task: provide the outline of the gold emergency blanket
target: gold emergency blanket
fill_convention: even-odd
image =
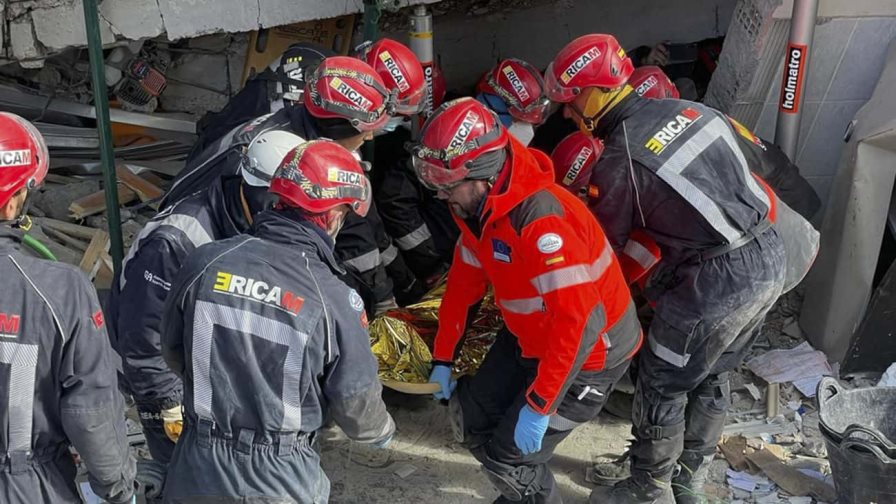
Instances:
[[[445,290],[444,279],[418,303],[402,308],[391,310],[373,320],[369,327],[371,348],[378,361],[380,380],[412,383],[427,383],[430,372],[432,356],[431,351],[438,326],[438,313]],[[453,370],[454,374],[471,374],[477,371],[503,322],[498,308],[494,303],[493,295],[489,292],[486,296],[478,313],[466,331],[462,348]]]

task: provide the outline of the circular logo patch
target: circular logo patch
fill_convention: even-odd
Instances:
[[[360,312],[364,310],[364,304],[362,299],[358,293],[353,289],[351,288],[349,298],[350,304],[353,309]]]
[[[547,254],[553,253],[561,249],[563,242],[562,238],[558,235],[554,233],[547,233],[538,238],[537,247],[540,252]]]

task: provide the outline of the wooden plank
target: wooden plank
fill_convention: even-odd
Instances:
[[[35,223],[36,223],[43,228],[50,228],[54,230],[59,231],[71,236],[84,239],[88,241],[92,239],[97,229],[91,227],[79,225],[67,222],[49,218],[34,218]]]
[[[164,191],[144,178],[137,175],[132,172],[125,166],[119,165],[116,169],[119,182],[134,191],[138,196],[144,202],[160,198],[164,193]]]
[[[43,228],[43,230],[46,235],[62,242],[66,246],[78,250],[82,252],[86,252],[88,244],[82,241],[72,237],[60,231],[54,229],[50,227]]]
[[[98,268],[94,282],[95,287],[99,289],[107,289],[111,287],[114,276],[111,258],[107,252],[103,252],[100,256],[98,263]]]
[[[106,209],[105,192],[101,190],[74,201],[69,207],[69,212],[73,218],[79,219],[102,212]],[[118,191],[119,198],[118,199],[120,206],[131,202],[138,199],[138,195],[128,187],[123,184],[119,184]]]
[[[805,474],[785,464],[767,449],[748,454],[747,458],[756,465],[773,481],[782,489],[794,496],[810,496],[825,502],[834,502],[838,499],[834,487]]]
[[[733,436],[725,439],[723,443],[720,443],[719,448],[733,470],[740,471],[745,471],[750,467],[746,456],[747,446],[747,440],[742,436]]]
[[[166,185],[166,181],[151,171],[145,170],[137,175],[154,185],[160,188]]]
[[[81,270],[85,272],[92,281],[95,276],[99,265],[98,263],[102,254],[107,251],[109,244],[109,235],[103,231],[97,230],[86,251],[83,256],[79,266]]]
[[[82,182],[84,180],[74,177],[66,176],[53,173],[47,173],[45,180],[50,183],[61,184],[66,184]]]

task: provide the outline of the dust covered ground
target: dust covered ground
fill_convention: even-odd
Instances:
[[[448,408],[428,396],[412,396],[386,391],[384,396],[397,424],[397,434],[388,450],[378,450],[350,441],[336,428],[331,428],[322,433],[320,446],[324,468],[332,482],[331,503],[421,503],[426,502],[451,504],[470,503],[492,503],[499,495],[480,471],[478,462],[454,440],[448,418]],[[629,423],[603,413],[597,420],[574,431],[559,447],[551,465],[566,504],[587,503],[593,484],[585,482],[586,470],[591,464],[592,456],[610,453],[619,454],[624,451],[630,429]]]

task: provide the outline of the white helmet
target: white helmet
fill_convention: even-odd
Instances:
[[[258,135],[249,145],[242,163],[240,172],[246,184],[257,187],[268,187],[274,173],[286,155],[297,146],[305,142],[303,138],[290,132],[279,130],[271,130]]]

